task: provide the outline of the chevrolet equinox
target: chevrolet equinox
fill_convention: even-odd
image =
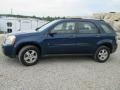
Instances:
[[[36,32],[17,33],[7,34],[2,45],[3,53],[7,56],[13,58],[17,57],[22,64],[28,66],[36,64],[39,60],[41,56],[51,55],[66,54],[73,54],[86,55],[90,55],[94,57],[95,61],[100,62],[102,63],[107,61],[110,55],[111,54],[116,51],[117,47],[117,43],[116,34],[112,27],[104,21],[100,20],[86,19],[58,19],[60,20],[55,20],[44,25],[43,26],[36,29]]]

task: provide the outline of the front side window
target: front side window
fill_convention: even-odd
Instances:
[[[51,33],[64,34],[75,33],[75,22],[63,22],[63,23],[56,25],[51,31]]]
[[[79,22],[78,25],[78,33],[81,34],[94,34],[98,33],[98,29],[97,28],[93,23],[89,22]]]

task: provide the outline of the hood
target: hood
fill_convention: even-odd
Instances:
[[[33,30],[29,31],[19,31],[7,34],[5,35],[9,35],[22,36],[29,36],[39,33],[37,31]]]
[[[25,31],[19,31],[11,33],[11,34],[16,35],[22,34],[33,33],[37,31],[33,30],[28,30],[30,31],[27,30]]]

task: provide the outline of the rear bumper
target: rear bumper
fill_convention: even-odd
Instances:
[[[112,52],[110,53],[112,53],[116,52],[118,45],[116,43],[113,45]]]
[[[15,50],[14,46],[12,45],[4,45],[3,43],[2,48],[2,50],[5,56],[12,57],[10,58],[15,58],[16,57]]]

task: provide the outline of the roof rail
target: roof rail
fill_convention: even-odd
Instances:
[[[80,17],[65,17],[65,19],[83,19]]]

